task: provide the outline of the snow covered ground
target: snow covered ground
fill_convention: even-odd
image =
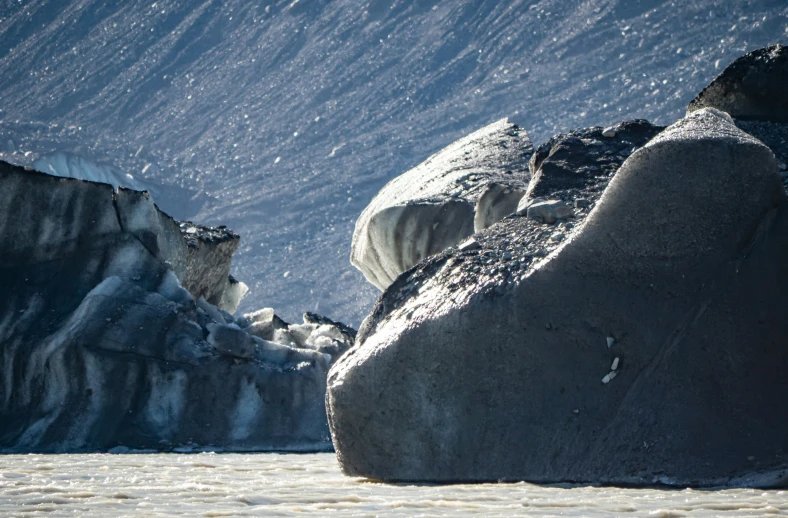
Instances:
[[[0,158],[25,165],[60,151],[131,174],[136,181],[169,187],[194,202],[172,205],[173,216],[208,224],[225,224],[243,236],[232,273],[252,288],[240,309],[274,306],[285,319],[297,320],[300,312],[310,310],[358,325],[378,293],[348,261],[354,220],[383,184],[454,140],[504,116],[526,127],[536,145],[559,131],[641,117],[666,125],[680,116],[693,96],[734,58],[755,47],[788,40],[788,4],[783,0],[508,0],[275,0],[253,3],[240,0],[190,2],[178,0],[112,2],[104,0],[22,0],[0,4]]]

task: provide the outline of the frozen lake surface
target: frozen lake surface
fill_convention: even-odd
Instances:
[[[223,454],[203,453],[190,455],[170,454],[146,454],[12,455],[0,456],[0,516],[115,516],[119,515],[172,516],[288,516],[308,513],[321,516],[478,516],[518,515],[523,516],[641,516],[665,517],[766,516],[788,514],[788,494],[784,491],[741,489],[712,491],[602,488],[592,487],[547,487],[521,483],[437,486],[425,485],[390,485],[342,476],[334,454]]]

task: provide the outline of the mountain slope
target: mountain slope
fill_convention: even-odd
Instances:
[[[537,144],[558,131],[641,116],[664,125],[680,116],[690,99],[732,59],[752,48],[788,39],[788,7],[783,0],[609,1],[344,0],[244,2],[240,0],[191,2],[170,0],[114,2],[90,0],[6,2],[0,8],[0,158],[27,165],[44,155],[60,150],[125,169],[136,178],[204,192],[210,199],[195,213],[173,214],[207,224],[225,224],[243,236],[233,273],[252,288],[241,309],[271,305],[293,320],[300,311],[315,310],[357,325],[378,294],[347,261],[355,218],[384,183],[455,139],[506,115],[526,128]]]

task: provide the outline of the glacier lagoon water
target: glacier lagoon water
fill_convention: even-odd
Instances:
[[[342,476],[334,454],[124,454],[0,455],[0,516],[110,516],[127,515],[162,516],[290,516],[305,514],[321,516],[507,516],[648,516],[660,518],[676,517],[759,516],[788,514],[788,492],[747,489],[703,490],[630,489],[598,487],[541,486],[524,483],[461,485],[443,485],[387,484]]]

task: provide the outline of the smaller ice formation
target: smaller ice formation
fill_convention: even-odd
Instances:
[[[759,139],[770,148],[777,158],[783,185],[788,189],[788,96],[785,92],[785,86],[788,82],[788,46],[777,44],[752,51],[737,59],[692,100],[687,109],[687,114],[707,106],[728,112],[739,128]]]
[[[88,181],[55,177],[0,162],[0,281],[5,293],[0,303],[0,452],[144,450],[331,450],[324,400],[327,369],[354,343],[355,331],[328,318],[306,313],[302,324],[287,324],[269,308],[241,316],[231,315],[248,288],[229,275],[231,259],[241,238],[225,227],[207,227],[176,221],[158,209],[148,193]]]
[[[352,242],[351,261],[371,283],[383,290],[401,273],[431,255],[457,244],[475,232],[486,228],[514,211],[528,184],[528,161],[533,150],[529,137],[525,131],[504,119],[489,125],[455,142],[416,167],[389,182],[375,197],[357,220]]]

